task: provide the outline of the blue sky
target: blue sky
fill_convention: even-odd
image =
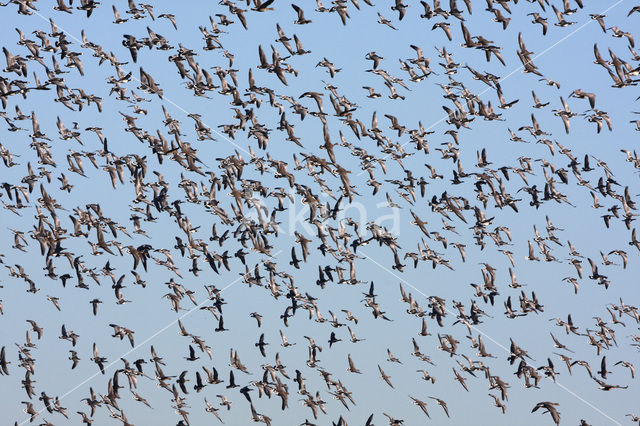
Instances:
[[[12,22],[0,29],[2,44],[14,54],[28,55],[13,27],[35,40],[34,30],[50,32],[49,17],[82,54],[85,76],[64,67],[67,85],[103,97],[103,112],[98,115],[94,105],[73,112],[54,101],[55,91],[31,91],[26,99],[10,96],[6,112],[12,118],[17,104],[25,115],[34,110],[57,163],[47,189],[67,211],[58,212],[64,229],[74,229],[68,217],[76,207],[99,202],[104,215],[127,227],[133,238],[118,236],[124,246],[146,244],[171,249],[183,279],[151,261],[147,273],[138,268],[148,287],[133,285],[131,256],[93,255],[85,238],[67,238],[62,245],[99,271],[109,259],[117,277],[126,274],[124,296],[133,302],[118,305],[108,276],[84,290],[47,278],[37,242],[27,235],[25,253],[13,248],[12,228],[26,233],[34,226],[39,182],[21,216],[1,210],[4,265],[22,265],[41,291],[27,294],[25,282],[0,270],[3,338],[11,375],[0,378],[0,406],[7,424],[27,421],[21,401],[26,401],[15,342],[23,345],[29,318],[44,328],[44,336],[30,352],[36,360],[35,391],[60,396],[74,425],[88,408],[81,400],[89,395],[89,386],[103,395],[114,370],[123,366],[118,358],[150,360],[150,344],[165,361],[164,373],[174,376],[188,370],[187,410],[192,425],[217,423],[204,409],[204,397],[218,408],[217,394],[224,394],[234,405],[218,412],[226,424],[251,424],[249,405],[237,389],[225,389],[229,376],[229,349],[235,349],[252,374],[233,373],[241,386],[261,379],[265,362],[272,365],[277,351],[291,378],[299,368],[312,395],[319,391],[328,411],[315,422],[326,425],[342,416],[351,424],[362,424],[373,411],[375,424],[385,424],[384,412],[411,425],[430,422],[408,397],[426,400],[433,424],[552,424],[550,416],[529,412],[538,401],[558,401],[563,424],[624,424],[637,405],[637,384],[616,361],[638,362],[637,348],[630,345],[638,324],[625,315],[626,327],[614,324],[618,345],[604,351],[611,372],[605,382],[629,386],[627,390],[600,391],[581,367],[575,365],[571,376],[557,355],[549,331],[574,351],[573,360],[587,360],[596,371],[601,359],[583,336],[568,335],[550,319],[570,315],[582,332],[595,329],[595,315],[610,323],[610,303],[637,305],[638,254],[627,244],[631,234],[619,220],[606,229],[601,217],[614,202],[600,197],[604,209],[593,209],[589,190],[577,185],[566,158],[522,132],[517,133],[530,143],[511,142],[508,130],[531,124],[531,111],[551,138],[569,149],[580,162],[586,153],[607,163],[616,181],[637,197],[637,173],[620,149],[633,150],[639,134],[634,131],[636,88],[614,89],[605,70],[594,64],[593,45],[608,59],[607,48],[633,65],[625,38],[614,38],[588,16],[606,11],[606,23],[630,32],[637,26],[638,14],[626,16],[635,3],[627,0],[611,3],[585,1],[585,7],[567,18],[577,23],[560,29],[551,10],[524,1],[511,5],[510,24],[505,32],[481,2],[473,2],[473,15],[464,14],[467,29],[499,45],[507,66],[486,59],[480,50],[463,48],[459,20],[449,17],[454,41],[431,27],[443,18],[420,19],[421,5],[412,3],[400,23],[390,1],[350,8],[346,27],[335,13],[316,13],[314,2],[299,2],[311,24],[295,25],[296,14],[287,2],[274,2],[275,11],[246,12],[248,31],[237,23],[221,28],[220,41],[233,56],[241,94],[247,87],[247,71],[252,68],[256,83],[297,99],[305,91],[324,92],[324,106],[336,155],[360,194],[344,215],[362,223],[359,232],[366,232],[366,222],[387,218],[382,224],[393,228],[402,253],[415,250],[423,235],[411,222],[410,208],[450,241],[446,249],[434,239],[427,244],[449,260],[454,271],[422,261],[415,270],[409,258],[403,272],[394,271],[391,251],[374,243],[357,249],[357,277],[363,284],[315,286],[318,265],[336,265],[335,258],[321,256],[314,234],[309,260],[296,271],[289,263],[294,236],[288,231],[307,232],[295,214],[304,208],[298,196],[278,217],[280,233],[269,237],[277,269],[292,275],[300,292],[314,296],[325,319],[332,311],[345,323],[344,308],[359,318],[358,324],[347,322],[362,342],[351,344],[347,330],[316,322],[302,308],[285,328],[280,316],[291,302],[283,296],[275,300],[266,288],[243,284],[244,265],[233,258],[230,271],[212,272],[202,258],[198,278],[187,272],[192,263],[173,249],[175,236],[185,237],[172,216],[153,210],[158,221],[141,223],[149,238],[134,234],[130,207],[136,195],[125,167],[125,182],[112,189],[108,173],[84,160],[86,178],[66,169],[69,151],[97,151],[102,148],[95,134],[82,130],[83,144],[57,139],[56,119],[59,115],[67,128],[101,126],[114,155],[147,155],[147,181],[157,181],[151,170],[163,173],[172,200],[184,196],[180,176],[209,185],[207,178],[184,170],[168,158],[160,165],[151,150],[126,131],[120,112],[133,115],[133,108],[109,95],[108,77],[116,72],[80,46],[80,34],[111,52],[137,77],[141,65],[165,91],[162,100],[137,88],[138,80],[124,85],[150,101],[140,104],[149,114],[138,116],[137,125],[154,135],[157,129],[168,137],[161,105],[181,124],[184,140],[191,142],[206,168],[221,176],[217,160],[238,153],[249,162],[249,147],[257,155],[287,161],[298,182],[322,191],[305,170],[295,171],[292,154],[325,156],[321,121],[310,115],[303,121],[280,99],[304,149],[285,140],[287,133],[278,131],[279,113],[265,97],[260,109],[252,106],[259,122],[271,129],[267,152],[240,130],[232,142],[217,132],[218,126],[234,122],[231,98],[211,91],[210,98],[194,97],[167,58],[176,52],[141,48],[135,65],[121,42],[124,34],[147,38],[146,25],[174,45],[196,50],[198,63],[217,80],[214,67],[229,68],[221,50],[204,51],[199,25],[211,28],[208,17],[221,12],[236,21],[221,4],[204,2],[182,5],[161,1],[153,3],[156,16],[114,25],[111,4],[104,1],[88,20],[79,10],[68,16],[41,3],[33,16],[17,16],[15,4],[0,9]],[[485,214],[511,230],[516,273],[522,289],[509,288],[509,262],[488,237],[483,251],[472,240],[473,212],[465,212],[469,225],[450,215],[459,235],[442,229],[441,216],[430,208],[427,201],[446,192],[477,204],[472,175],[460,185],[451,185],[453,162],[441,158],[438,148],[452,140],[442,105],[450,106],[439,84],[449,84],[436,49],[444,46],[461,68],[452,77],[502,114],[503,121],[474,120],[469,129],[458,130],[460,161],[466,172],[478,172],[476,152],[485,148],[492,168],[518,166],[518,157],[531,157],[535,174],[528,177],[530,185],[545,186],[539,158],[569,171],[570,184],[558,186],[574,205],[547,202],[534,210],[519,178],[513,171],[505,185],[512,197],[521,199],[518,212],[489,203]],[[439,351],[437,333],[454,335],[461,352],[478,361],[463,324],[455,324],[454,300],[469,307],[472,299],[488,314],[473,332],[496,358],[481,360],[510,385],[505,416],[492,404],[487,379],[466,375],[469,394],[454,381],[452,369],[465,359]],[[383,133],[413,155],[402,160],[404,168],[428,179],[427,196],[410,205],[399,196],[390,180],[406,177],[401,167],[367,138],[360,140],[334,116],[325,81],[358,106],[353,114],[369,127],[374,110]],[[148,400],[153,410],[133,400],[122,374],[119,406],[133,424],[176,424],[180,418],[173,410],[170,393],[156,386],[156,379],[140,378],[137,392]],[[224,325],[231,331],[216,333],[217,322],[207,310],[195,309],[186,297],[181,303],[185,310],[175,313],[165,295],[170,277],[192,291],[199,303],[206,299],[205,284],[224,289]],[[30,121],[14,122],[29,131],[10,132],[0,125],[0,143],[15,155],[18,166],[0,169],[0,180],[19,186],[29,163],[37,170],[37,158],[29,145]],[[295,33],[310,54],[286,59],[300,74],[287,74],[287,87],[273,74],[258,68],[258,44],[271,60],[271,44],[285,57],[288,53],[277,41],[276,22],[291,39]],[[545,364],[549,356],[559,372],[556,383],[543,377],[539,389],[526,389],[507,360],[510,338],[529,352],[534,368]],[[282,379],[289,387],[289,409],[280,411],[280,399],[252,396],[257,411],[273,418],[273,424],[298,424],[312,417],[293,381]],[[588,101],[568,97],[575,88],[596,93],[596,107],[610,115],[614,129],[596,134],[594,125],[581,116],[572,118],[569,135],[552,109],[561,109],[561,95],[578,114],[588,111]],[[417,336],[422,320],[407,313],[399,291],[400,283],[426,311],[430,295],[446,299],[450,312],[441,328],[427,316],[430,337]],[[207,239],[215,222],[220,235],[227,228],[201,204],[183,202],[181,208],[213,251],[234,253],[240,245],[231,237],[222,248]],[[318,371],[307,366],[307,335],[323,347],[319,364],[352,392],[356,404],[345,409],[329,392]],[[358,160],[339,144],[339,130],[350,143],[386,160],[386,175],[377,167],[376,179],[385,184],[374,198]],[[562,231],[554,231],[564,246],[548,242],[558,263],[526,261],[527,243],[535,238],[533,225],[545,236],[545,215]],[[629,266],[598,266],[612,283],[608,290],[589,279],[588,257],[598,261],[615,248],[629,252]],[[474,297],[471,283],[482,283],[481,261],[495,266],[500,293],[493,307]],[[509,295],[516,307],[520,290],[537,295],[545,311],[510,320],[504,316],[503,303]],[[406,134],[398,138],[384,114],[394,115],[409,129],[421,124],[430,131],[428,156],[416,151]],[[422,47],[435,72],[422,82],[412,83],[397,61],[416,57],[412,44]],[[409,89],[396,88],[407,99],[394,101],[364,55],[372,51],[385,58],[379,67],[403,79]],[[502,77],[500,84],[507,101],[519,99],[512,109],[499,110],[495,91],[473,78],[463,65]],[[537,68],[561,87],[550,87],[533,75],[522,73],[516,53],[520,32]],[[179,317],[189,332],[204,339],[213,350],[213,360],[199,352],[197,362],[185,362],[191,338],[180,336],[176,322]],[[585,257],[578,295],[562,278],[577,275],[569,260],[568,239]],[[191,390],[201,366],[215,366],[226,383]],[[81,336],[75,349],[82,360],[76,369],[70,370],[69,342],[58,339],[62,323]],[[373,280],[379,305],[393,321],[375,320],[361,299]],[[288,186],[286,181],[247,165],[242,176],[272,188]],[[197,141],[189,113],[198,113],[214,133],[215,141]],[[112,337],[111,322],[134,330],[136,347]],[[110,366],[104,377],[90,360],[94,341]],[[430,365],[411,357],[413,337],[435,365]],[[542,12],[551,23],[545,37],[529,13]],[[104,407],[97,410],[94,424],[118,424]],[[325,57],[342,70],[333,78],[317,63]],[[429,396],[445,399],[452,415],[449,420]],[[65,425],[64,417],[44,411],[38,419]],[[269,345],[264,359],[254,345],[262,332]],[[217,192],[222,206],[231,214],[229,189]],[[42,67],[30,61],[28,80],[35,71],[42,82],[47,78]],[[60,172],[75,186],[70,193],[59,190]],[[58,275],[71,271],[65,258],[55,260]],[[336,194],[341,180],[326,173],[323,177]],[[384,96],[369,100],[362,86],[372,86]],[[437,378],[435,384],[421,380],[419,369],[426,369]],[[363,375],[346,372],[349,353]],[[602,168],[582,175],[595,187]],[[463,264],[453,242],[465,243],[467,258]],[[398,31],[377,23],[377,12],[393,22]],[[378,365],[392,378],[393,390],[379,378]],[[178,29],[159,17],[162,12],[176,15]],[[89,301],[96,297],[104,302],[94,318]],[[424,163],[433,166],[444,179],[431,180]],[[532,88],[547,108],[533,110]],[[266,258],[252,252],[246,259],[250,267]],[[401,207],[397,212],[386,205],[386,192]],[[264,317],[260,330],[249,314],[256,311]],[[280,347],[280,329],[295,346]],[[329,348],[328,339],[333,330],[342,341]],[[60,297],[59,313],[45,296]],[[403,364],[387,362],[387,347]],[[315,101],[303,98],[298,101],[315,112]],[[128,4],[115,3],[124,18]],[[153,378],[153,364],[147,363],[144,371]],[[270,210],[276,199],[264,200]]]

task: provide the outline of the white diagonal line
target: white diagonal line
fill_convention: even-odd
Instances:
[[[574,392],[559,382],[555,381],[555,384],[564,390],[608,419],[615,424],[621,426],[621,423],[615,420],[597,407]],[[365,252],[360,251],[365,257],[380,268],[393,276],[425,297],[430,298],[426,294],[416,287],[366,254]],[[488,339],[506,352],[510,353],[510,349],[475,326],[469,323],[468,326]],[[445,307],[445,309],[450,315],[455,315],[454,312]]]
[[[209,126],[206,122],[202,122],[207,126],[217,135],[221,137],[245,153],[250,155],[249,151],[214,128]],[[163,96],[162,100],[165,100],[179,110],[187,115],[190,114],[189,112],[166,96]],[[68,31],[61,27],[60,25],[56,24],[56,27],[78,43],[83,44],[83,41],[79,39]],[[32,12],[48,23],[50,19],[48,19],[37,11]],[[139,83],[141,83],[139,79],[132,74],[131,79]]]
[[[123,358],[134,352],[162,333],[181,320],[200,308],[200,307],[212,299],[207,298],[156,332],[137,345],[121,355],[115,360],[105,366],[104,370],[106,371],[115,364],[119,362],[120,358]],[[97,372],[92,375],[60,396],[59,400],[63,399],[93,379],[101,374]],[[238,278],[220,290],[221,293],[236,284],[236,283],[250,275],[253,271],[249,271]],[[31,416],[23,421],[18,425],[22,426],[28,422],[30,422]],[[42,413],[46,408],[45,406],[37,412],[36,416]],[[272,256],[277,257],[282,251],[281,249]]]
[[[534,55],[532,59],[529,63],[532,63],[533,59],[537,59],[543,56],[551,50],[571,37],[595,20],[590,19],[565,36],[560,39],[548,47],[538,54]],[[502,82],[506,80],[516,73],[524,68],[524,65],[520,65],[514,69],[505,76],[499,78],[497,82]],[[424,129],[428,131],[447,119],[449,115],[445,115]],[[600,14],[604,14],[623,2],[625,0],[618,0],[618,1],[602,11]],[[493,87],[487,87],[478,94],[479,97],[489,91]],[[380,160],[384,160],[390,157],[390,154],[386,154]],[[408,141],[401,145],[402,149],[412,141]],[[359,176],[366,172],[367,167],[356,176]]]

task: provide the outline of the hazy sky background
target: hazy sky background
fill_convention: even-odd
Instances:
[[[298,272],[290,265],[291,229],[306,232],[300,223],[289,224],[303,206],[299,200],[279,215],[280,235],[270,237],[277,269],[292,274],[301,292],[315,296],[325,319],[331,310],[365,342],[351,343],[346,328],[309,320],[308,311],[300,310],[286,328],[279,317],[290,303],[284,296],[274,301],[267,288],[246,286],[239,275],[246,271],[238,259],[231,260],[231,270],[215,274],[201,258],[198,278],[187,272],[192,263],[173,249],[175,236],[185,237],[171,216],[155,211],[156,223],[142,222],[149,238],[133,234],[130,206],[135,193],[125,169],[125,184],[112,189],[108,174],[85,161],[86,178],[66,170],[68,151],[96,151],[102,148],[94,133],[82,131],[83,144],[57,139],[56,116],[69,127],[101,126],[114,155],[147,155],[147,181],[156,181],[151,170],[159,170],[170,184],[171,201],[185,195],[178,185],[180,176],[207,184],[207,178],[184,171],[166,157],[163,164],[125,128],[120,112],[132,115],[133,109],[110,95],[106,79],[116,72],[80,46],[80,32],[116,55],[136,77],[141,65],[165,91],[163,101],[138,89],[136,80],[126,85],[152,102],[140,104],[149,114],[138,118],[137,125],[153,134],[158,128],[165,134],[161,104],[176,118],[204,164],[221,176],[216,159],[238,153],[249,162],[248,148],[265,157],[254,139],[239,131],[233,144],[216,134],[216,141],[197,141],[188,113],[198,113],[209,128],[234,122],[229,98],[211,91],[211,99],[194,98],[167,57],[175,52],[141,48],[135,65],[122,43],[124,33],[146,38],[146,25],[177,47],[178,43],[197,52],[196,60],[217,79],[211,67],[229,67],[220,50],[207,52],[198,25],[211,28],[207,17],[221,12],[237,22],[218,2],[153,2],[156,17],[114,25],[110,2],[104,2],[88,20],[79,10],[68,16],[39,1],[37,14],[19,17],[14,4],[1,9],[0,40],[13,54],[28,55],[13,27],[35,41],[34,30],[50,32],[49,17],[68,35],[72,50],[83,51],[84,77],[71,68],[64,76],[70,88],[80,88],[103,98],[103,114],[97,114],[94,104],[77,113],[53,102],[55,91],[31,91],[26,100],[12,96],[5,112],[12,118],[17,104],[26,115],[34,110],[58,164],[46,189],[69,211],[59,213],[63,228],[74,230],[68,215],[77,207],[100,202],[104,215],[126,226],[133,238],[118,236],[124,246],[146,244],[172,250],[183,279],[150,260],[148,274],[138,268],[148,287],[133,285],[131,256],[93,256],[85,238],[68,238],[62,245],[99,271],[109,259],[117,277],[126,273],[124,297],[133,302],[118,306],[108,276],[98,286],[87,276],[89,291],[46,278],[38,242],[30,238],[26,253],[14,249],[11,229],[32,230],[39,183],[21,217],[3,209],[0,217],[5,265],[21,264],[41,290],[35,294],[25,292],[26,284],[0,269],[4,313],[0,320],[11,375],[0,377],[2,425],[26,420],[16,344],[24,344],[28,318],[44,327],[44,336],[30,352],[36,360],[35,393],[62,396],[71,420],[44,412],[35,422],[46,419],[55,424],[78,424],[90,386],[102,395],[115,370],[124,366],[118,358],[150,360],[150,344],[164,359],[168,376],[188,370],[188,408],[191,425],[219,423],[204,408],[204,397],[218,408],[217,394],[225,394],[234,406],[219,413],[226,424],[250,424],[249,404],[237,389],[227,389],[230,348],[236,349],[251,375],[235,371],[236,382],[242,386],[262,377],[262,364],[272,364],[277,351],[291,378],[299,368],[312,395],[319,389],[328,412],[315,422],[324,426],[342,415],[351,424],[362,424],[373,411],[375,424],[387,424],[383,411],[412,425],[430,422],[408,397],[426,400],[433,424],[531,425],[552,424],[550,416],[529,412],[538,401],[558,401],[563,424],[578,424],[581,418],[594,425],[629,423],[625,414],[637,411],[638,385],[616,361],[638,362],[638,350],[630,345],[638,324],[625,315],[626,327],[614,325],[618,346],[605,351],[611,374],[605,382],[630,386],[627,390],[600,391],[581,366],[575,366],[571,376],[557,355],[549,331],[575,352],[569,356],[590,362],[595,374],[601,359],[584,337],[568,336],[550,320],[570,314],[582,333],[595,327],[594,315],[610,322],[607,303],[638,305],[636,248],[627,246],[631,234],[619,220],[606,229],[587,189],[576,185],[567,158],[520,132],[528,144],[510,142],[508,130],[529,124],[532,110],[549,137],[568,147],[580,162],[586,153],[606,161],[618,182],[637,196],[637,173],[620,149],[634,149],[639,136],[629,121],[637,118],[636,88],[614,89],[605,70],[594,64],[593,43],[607,59],[607,48],[631,63],[626,41],[604,33],[588,15],[607,11],[605,21],[628,32],[637,27],[640,14],[625,15],[637,2],[585,2],[585,8],[567,18],[577,23],[561,29],[548,6],[549,30],[545,37],[527,14],[541,9],[525,1],[510,5],[512,20],[505,32],[485,9],[486,2],[473,2],[473,15],[464,14],[469,31],[501,45],[506,67],[493,58],[488,64],[482,51],[463,48],[459,21],[449,17],[454,38],[450,43],[442,30],[430,28],[443,18],[420,19],[421,5],[412,1],[401,23],[390,1],[376,1],[375,7],[349,5],[350,18],[344,27],[335,13],[314,13],[315,2],[298,2],[313,24],[299,26],[289,2],[275,1],[275,12],[247,12],[248,32],[235,22],[219,40],[234,56],[241,94],[247,87],[247,69],[252,67],[257,84],[297,98],[305,91],[323,91],[323,80],[339,87],[338,92],[359,105],[355,113],[369,128],[373,111],[377,111],[379,126],[393,141],[408,142],[407,134],[398,139],[383,114],[394,114],[405,126],[416,129],[419,122],[436,133],[427,137],[431,154],[416,153],[415,144],[407,143],[404,164],[417,177],[426,176],[425,162],[433,166],[445,179],[428,181],[427,196],[410,207],[387,182],[374,198],[357,161],[346,148],[335,146],[340,163],[349,170],[364,210],[349,209],[344,214],[360,222],[363,233],[367,222],[394,215],[384,199],[385,191],[402,207],[395,230],[402,253],[413,251],[423,236],[411,223],[410,208],[450,240],[447,249],[432,239],[427,244],[450,260],[453,271],[423,261],[415,270],[409,258],[403,273],[393,272],[390,251],[373,243],[357,250],[358,285],[315,286],[318,265],[336,265],[334,258],[321,256],[314,235],[309,260]],[[441,229],[440,215],[431,211],[428,200],[445,192],[476,202],[472,176],[461,185],[451,186],[453,162],[440,158],[439,145],[452,141],[441,105],[450,105],[438,84],[448,84],[435,48],[446,47],[456,62],[503,77],[501,84],[506,100],[520,99],[511,110],[499,110],[496,94],[462,67],[453,77],[502,113],[503,122],[475,119],[470,130],[459,129],[460,158],[466,172],[478,171],[476,151],[485,148],[492,168],[518,165],[517,157],[541,158],[570,171],[570,185],[558,185],[575,206],[547,201],[536,211],[515,172],[505,184],[512,197],[521,199],[518,213],[489,204],[486,214],[512,231],[516,274],[523,289],[509,289],[508,261],[488,237],[483,251],[472,240],[472,212],[467,212],[468,226],[451,216],[459,235]],[[494,307],[475,299],[488,315],[472,334],[482,333],[486,347],[496,358],[482,360],[510,386],[506,415],[493,405],[487,380],[468,376],[469,394],[452,377],[460,358],[438,350],[437,333],[455,335],[462,353],[479,360],[452,310],[441,328],[427,316],[430,337],[417,336],[422,320],[407,313],[398,289],[401,282],[426,311],[429,295],[469,305],[474,295],[470,283],[482,284],[481,261],[495,266],[500,293]],[[165,295],[170,277],[193,291],[198,302],[206,300],[205,284],[223,288],[225,333],[214,333],[217,323],[209,312],[196,309],[181,320],[189,332],[204,339],[213,351],[213,361],[198,350],[199,361],[187,362],[189,338],[180,336],[175,320],[188,311],[174,312]],[[321,121],[309,115],[302,123],[281,99],[305,150],[285,140],[287,134],[277,130],[279,117],[266,98],[255,114],[271,131],[267,154],[293,164],[292,154],[303,152],[324,156]],[[137,392],[148,400],[153,410],[133,400],[121,374],[120,406],[132,424],[175,424],[180,418],[170,406],[171,393],[157,387],[155,379],[140,378]],[[270,58],[270,44],[286,57],[286,51],[277,41],[276,22],[291,39],[296,33],[310,54],[287,59],[300,75],[287,74],[288,87],[264,70],[257,70],[259,44]],[[551,357],[559,373],[556,384],[544,377],[538,389],[525,389],[507,360],[510,337],[531,354],[535,368]],[[37,170],[37,158],[29,146],[30,121],[19,122],[27,131],[12,133],[0,125],[0,142],[16,156],[17,167],[0,167],[0,180],[18,186],[30,163]],[[597,93],[596,107],[610,114],[614,129],[596,134],[594,124],[579,116],[572,119],[569,136],[551,110],[561,108],[560,95],[579,113],[588,110],[587,100],[567,98],[575,88]],[[280,425],[298,424],[313,416],[303,405],[295,383],[289,380],[289,409],[280,411],[280,399],[252,396],[256,409]],[[323,346],[319,364],[352,391],[356,404],[346,409],[330,395],[318,371],[307,367],[307,335]],[[550,244],[559,263],[525,261],[528,240],[534,241],[533,224],[545,236],[545,214],[562,230],[554,232],[565,246]],[[621,248],[629,253],[629,266],[599,266],[612,283],[608,290],[589,279],[587,256],[601,263],[600,254]],[[370,50],[385,58],[380,67],[403,79],[411,91],[397,88],[406,100],[391,100],[381,78],[365,71],[372,67],[364,57]],[[398,61],[416,56],[410,44],[419,45],[431,60],[432,76],[419,83],[410,82]],[[504,316],[503,302],[510,295],[515,308],[521,290],[536,294],[545,311],[511,320]],[[181,207],[194,226],[200,226],[197,237],[207,241],[214,222],[221,234],[226,228],[200,205],[185,203]],[[538,76],[522,73],[516,52],[520,32],[542,74],[560,83],[560,90],[538,81]],[[340,129],[348,141],[379,157],[384,156],[367,137],[360,141],[334,116],[328,117],[333,143],[338,143]],[[568,260],[567,239],[585,256],[578,295],[562,278],[577,275]],[[215,365],[225,383],[194,392],[195,373]],[[392,322],[374,318],[361,300],[373,280],[379,305]],[[70,342],[58,339],[62,323],[81,336],[75,349],[82,361],[71,371]],[[242,175],[272,188],[288,185],[270,172],[262,176],[249,164]],[[136,348],[112,336],[111,322],[135,330]],[[104,377],[89,359],[94,341],[110,366]],[[377,168],[376,179],[403,179],[404,173],[396,162],[388,158],[386,176]],[[411,357],[413,336],[435,367]],[[104,407],[97,410],[93,424],[118,424]],[[332,79],[317,63],[325,57],[342,70]],[[222,248],[210,241],[212,250],[235,252],[240,245],[231,238]],[[265,359],[253,345],[263,331],[268,345]],[[529,184],[545,185],[540,165],[537,161]],[[61,171],[74,186],[71,194],[58,190]],[[56,274],[73,273],[65,258],[56,260]],[[531,89],[550,106],[533,111]],[[450,420],[428,395],[446,400],[451,414]],[[29,62],[29,81],[34,70],[42,82],[47,78],[41,66]],[[452,242],[466,243],[467,258],[464,264]],[[437,378],[435,384],[423,381],[417,370],[424,368]],[[398,32],[376,22],[378,12],[393,22]],[[294,172],[298,181],[321,189],[302,171]],[[157,15],[175,13],[179,31]],[[373,86],[383,97],[367,99],[363,86]],[[379,378],[378,363],[391,378],[393,390]],[[347,353],[363,374],[347,373]],[[95,318],[88,303],[94,297],[103,301]],[[595,186],[602,169],[582,175]],[[264,316],[261,330],[249,315],[256,310]],[[280,347],[279,329],[296,346]],[[47,295],[60,297],[61,313],[46,299]],[[358,325],[345,321],[344,308],[359,318]],[[342,341],[329,348],[327,340],[333,330]],[[253,253],[246,258],[250,267],[265,259]],[[217,196],[231,214],[226,189]],[[339,178],[323,177],[337,194]],[[386,362],[388,348],[404,363]],[[300,103],[316,111],[315,101],[302,98]],[[123,17],[128,5],[123,1],[115,3]],[[333,112],[325,90],[324,112]],[[147,363],[144,371],[153,378],[153,363]],[[186,298],[181,305],[189,310],[194,306]],[[611,198],[600,202],[610,208]]]

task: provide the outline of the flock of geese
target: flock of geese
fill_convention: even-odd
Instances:
[[[25,341],[0,341],[3,421],[17,424],[148,424],[153,415],[167,424],[389,425],[455,422],[466,415],[452,406],[486,404],[494,415],[474,424],[525,424],[558,424],[579,419],[581,425],[640,421],[640,407],[600,407],[562,392],[562,400],[544,400],[547,390],[565,388],[556,377],[580,376],[583,387],[608,392],[634,392],[634,359],[640,349],[640,310],[617,292],[635,284],[640,243],[634,223],[638,215],[633,177],[640,169],[640,157],[633,148],[612,151],[609,162],[585,152],[575,135],[606,140],[615,129],[640,130],[632,105],[618,105],[615,114],[605,111],[596,89],[616,91],[622,100],[640,81],[640,62],[631,29],[639,27],[640,5],[579,0],[392,1],[344,0],[305,2],[223,0],[206,5],[202,22],[183,22],[176,2],[174,14],[152,4],[126,2],[9,0],[0,7],[3,24],[27,22],[37,30],[15,29],[15,35],[2,39],[4,62],[0,75],[0,203],[5,243],[1,248],[0,314],[3,331],[16,328]],[[537,37],[560,39],[580,25],[599,25],[604,37],[583,47],[593,52],[593,63],[583,65],[596,75],[592,88],[571,87],[572,81],[554,81],[554,68],[528,49],[522,28],[513,28],[515,16],[542,28]],[[310,52],[304,37],[308,28],[332,22],[334,31],[394,33],[411,21],[423,31],[396,48],[399,63],[362,45],[363,56],[341,64],[331,58],[338,46]],[[579,224],[553,219],[558,212],[585,219],[594,209],[602,233],[627,237],[573,246],[570,232],[584,232]],[[441,120],[426,127],[403,117],[406,106],[427,85],[439,87],[442,97],[420,100],[426,109],[442,111]],[[386,222],[347,216],[348,206],[360,203],[369,207],[377,202],[398,212],[396,231]],[[552,292],[566,310],[553,313],[558,301],[542,299],[544,281],[519,270],[531,271],[562,267]],[[250,49],[232,40],[263,20],[278,22]],[[511,98],[504,82],[514,65],[532,99]],[[456,298],[439,295],[444,286],[414,282],[409,276],[451,276]],[[515,52],[476,33],[479,25],[491,25],[518,45]],[[491,125],[506,132],[482,145],[470,130]],[[545,340],[525,348],[522,330],[533,325],[544,330]],[[590,7],[628,7],[627,21],[617,22]],[[157,315],[167,327],[145,339],[138,330]],[[245,328],[234,316],[250,300],[260,301]],[[177,92],[203,105],[200,114],[171,100]],[[478,263],[480,282],[469,285],[461,270]],[[512,163],[497,154],[514,146],[523,153]],[[391,330],[406,343],[385,348],[385,333]],[[545,222],[527,224],[529,235],[522,235],[520,220],[540,216]],[[199,30],[199,46],[183,39],[194,26]],[[378,18],[364,29],[354,21],[364,14]],[[54,365],[61,339],[68,364]],[[92,324],[93,336],[75,332],[83,321]],[[506,332],[512,336],[503,347],[490,336]],[[586,302],[592,317],[570,313]],[[44,369],[59,371],[57,380],[41,379]],[[73,15],[72,32],[55,23]],[[234,336],[232,347],[225,346],[218,333]],[[437,390],[447,382],[455,384],[455,393]],[[232,285],[245,302],[223,292]],[[384,395],[389,404],[378,406],[373,394]],[[509,392],[519,392],[520,402],[511,406]],[[139,310],[137,315],[120,315],[129,305]],[[600,299],[581,299],[585,288]],[[100,45],[97,28],[109,28]],[[63,317],[76,310],[84,320]],[[102,85],[96,83],[104,71],[110,75]],[[337,86],[351,72],[352,82]],[[510,110],[524,112],[524,123]],[[193,331],[205,323],[206,333]]]

